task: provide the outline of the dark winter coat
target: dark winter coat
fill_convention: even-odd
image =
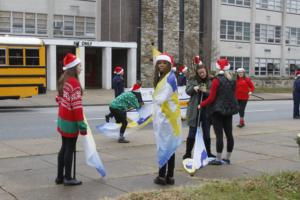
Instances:
[[[113,78],[112,83],[113,88],[115,92],[115,97],[119,96],[120,94],[124,92],[124,89],[125,85],[123,77],[120,75],[116,74]]]

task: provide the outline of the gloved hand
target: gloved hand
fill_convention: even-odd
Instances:
[[[84,131],[82,130],[81,129],[80,134],[84,136],[87,135],[87,131]]]
[[[251,95],[252,93],[253,92],[249,92],[248,95]]]
[[[199,91],[200,87],[198,86],[194,86],[193,88],[197,93]]]

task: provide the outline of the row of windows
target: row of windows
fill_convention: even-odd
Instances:
[[[278,11],[282,11],[283,7],[283,0],[256,0],[256,8],[263,9],[273,10]],[[286,8],[287,12],[292,13],[296,13],[300,14],[300,1],[298,0],[287,0]],[[222,0],[222,3],[227,4],[236,5],[241,6],[250,7],[251,1],[249,0]]]
[[[235,21],[221,20],[220,29],[220,39],[228,40],[243,41],[250,41],[250,23],[240,22]],[[259,42],[280,44],[281,43],[282,31],[280,26],[269,25],[263,24],[256,24],[255,27],[255,41]],[[289,45],[300,45],[300,28],[290,27],[286,27],[286,38],[285,43]]]
[[[257,58],[255,59],[255,63],[254,72],[255,76],[280,76],[280,59],[274,58]],[[230,71],[235,72],[238,68],[243,67],[246,71],[247,74],[249,74],[250,58],[248,57],[232,57],[228,56],[227,58],[230,64]],[[300,67],[300,60],[292,59],[287,59],[285,65],[285,71],[286,75],[292,76],[295,75],[295,71]],[[225,58],[226,57],[224,55],[223,58]]]
[[[47,14],[33,13],[14,12],[0,11],[0,32],[3,33],[28,34],[33,34],[46,35],[48,34],[47,29]],[[54,15],[53,30],[53,34],[56,36],[66,36],[91,37],[95,37],[95,18],[89,17],[76,16]]]
[[[0,49],[0,66],[3,65],[16,65],[21,66],[25,65],[32,66],[39,65],[39,49],[32,48],[28,49],[18,48],[9,48],[7,49]],[[8,60],[5,58],[8,57]]]
[[[250,41],[250,23],[233,21],[221,20],[220,38],[222,39],[229,40],[235,40]]]

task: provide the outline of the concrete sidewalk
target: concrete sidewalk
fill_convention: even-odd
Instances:
[[[57,106],[56,101],[55,103],[55,98],[57,94],[57,91],[46,91],[48,92],[44,95],[33,96],[32,98],[28,98],[17,100],[1,100],[0,103],[0,107],[4,108],[11,107],[42,107]],[[110,103],[110,102],[114,97],[114,91],[112,90],[98,89],[86,89],[88,90],[84,90],[83,100],[83,104],[86,105],[106,105]],[[250,97],[250,100],[291,100],[292,98],[292,94],[290,93],[255,93],[254,95]]]
[[[85,165],[81,136],[77,144],[77,178],[83,181],[83,186],[67,187],[60,185],[55,185],[54,181],[56,176],[57,155],[61,142],[59,136],[53,138],[0,141],[0,200],[51,200],[55,199],[90,200],[95,200],[107,197],[114,198],[129,192],[154,190],[175,187],[173,186],[158,186],[153,183],[153,178],[157,176],[156,149],[152,129],[142,129],[131,134],[127,137],[131,142],[127,144],[119,144],[116,140],[94,133],[97,147],[107,171],[107,177],[100,178],[96,170]],[[197,171],[194,177],[191,177],[184,172],[180,161],[185,150],[185,143],[183,143],[177,152],[176,159],[175,186],[184,186],[194,184],[201,184],[211,179],[223,179],[240,178],[256,176],[266,173],[271,173],[289,170],[300,171],[300,157],[295,139],[296,134],[300,132],[299,120],[288,120],[275,123],[271,121],[263,124],[257,123],[249,124],[243,129],[234,128],[235,146],[232,157],[232,164],[224,166],[208,166]],[[214,153],[216,140],[212,139]],[[188,130],[183,130],[186,138]]]

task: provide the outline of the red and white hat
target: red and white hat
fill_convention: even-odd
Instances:
[[[170,63],[172,66],[173,64],[171,56],[166,53],[163,53],[159,55],[156,57],[156,62],[161,61],[166,61]]]
[[[132,92],[140,92],[141,85],[137,83],[136,84],[135,83],[131,89]]]
[[[225,73],[223,72],[230,69],[230,65],[227,59],[225,58],[219,58],[221,59],[217,60],[216,64],[216,68],[220,70],[219,73],[221,74]]]
[[[180,74],[185,73],[188,69],[185,65],[181,65],[180,67],[179,65],[179,72]]]
[[[194,58],[194,64],[201,65],[203,64],[201,60],[199,55],[196,55]]]
[[[297,70],[295,73],[296,76],[300,76],[300,70]]]
[[[241,68],[239,68],[236,70],[238,73],[243,72],[244,74],[245,70],[242,66]]]
[[[72,68],[76,66],[80,63],[81,63],[81,60],[75,56],[75,55],[71,53],[67,53],[63,60],[63,66],[64,64],[63,69],[64,71],[68,69]]]
[[[120,66],[116,66],[114,69],[114,74],[120,74],[124,72],[123,68]]]

